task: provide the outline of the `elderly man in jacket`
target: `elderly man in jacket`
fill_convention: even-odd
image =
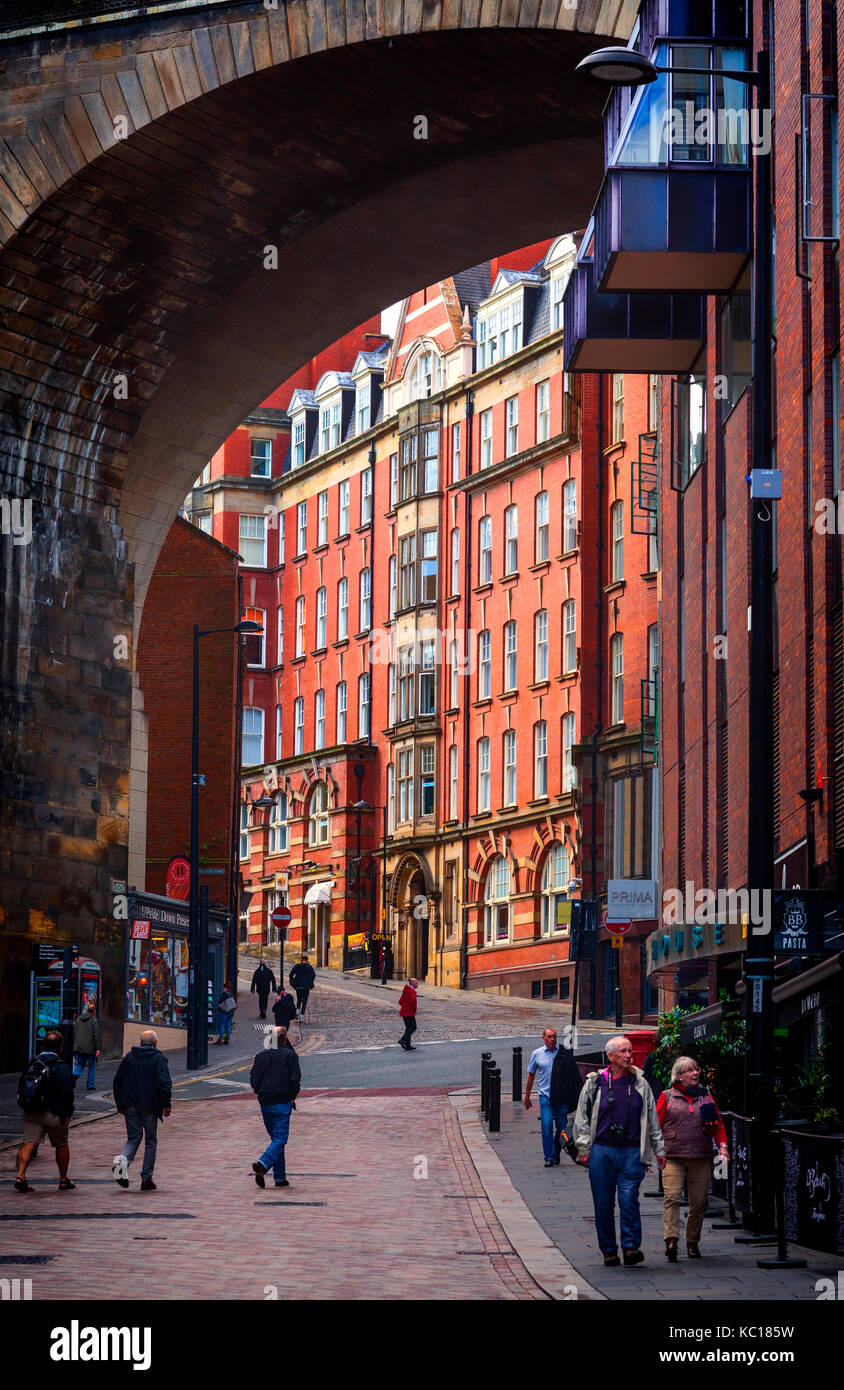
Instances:
[[[129,1188],[128,1169],[144,1138],[144,1151],[141,1173],[141,1191],[156,1191],[153,1175],[157,1146],[157,1129],[159,1120],[171,1114],[172,1084],[167,1060],[157,1049],[157,1035],[151,1028],[141,1032],[140,1045],[132,1047],[122,1060],[114,1077],[113,1090],[115,1104],[124,1117],[127,1131],[127,1141],[122,1151],[113,1158],[112,1172],[116,1183],[123,1188]]]
[[[642,1230],[639,1206],[639,1187],[648,1167],[655,1161],[661,1170],[665,1165],[664,1145],[652,1091],[641,1070],[633,1066],[633,1049],[628,1037],[615,1036],[606,1043],[607,1069],[589,1074],[580,1093],[574,1125],[574,1135],[580,1162],[588,1166],[599,1245],[606,1265],[620,1265],[615,1226],[615,1198],[618,1191],[622,1254],[624,1265],[637,1265],[645,1259],[641,1249]]]

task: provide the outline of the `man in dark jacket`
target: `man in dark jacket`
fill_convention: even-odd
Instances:
[[[259,1015],[262,1019],[266,1018],[267,1006],[270,990],[276,990],[276,980],[274,974],[262,960],[253,975],[251,985],[251,993],[258,993]]]
[[[265,1127],[271,1141],[258,1161],[252,1163],[256,1184],[261,1188],[265,1188],[265,1174],[272,1167],[276,1187],[287,1187],[285,1160],[285,1147],[288,1139],[291,1113],[300,1088],[301,1074],[298,1056],[288,1041],[286,1028],[280,1025],[268,1034],[265,1046],[256,1056],[250,1074],[250,1083],[258,1098]]]
[[[19,1082],[18,1103],[24,1111],[23,1128],[23,1142],[19,1150],[15,1191],[22,1193],[34,1191],[25,1176],[27,1167],[42,1139],[46,1136],[54,1149],[59,1173],[59,1191],[73,1190],[76,1186],[67,1176],[69,1160],[68,1122],[74,1111],[74,1079],[70,1069],[62,1060],[63,1041],[61,1033],[51,1031],[45,1035],[45,1049],[30,1061]]]
[[[289,1029],[292,1020],[296,1017],[297,1007],[293,995],[285,990],[282,984],[272,1010],[276,1024]]]
[[[290,972],[289,982],[296,992],[296,1002],[301,1016],[304,1016],[309,994],[315,983],[315,972],[309,961],[308,955],[304,955],[301,961],[294,965]]]
[[[115,1104],[124,1117],[127,1131],[127,1141],[121,1153],[114,1157],[112,1170],[115,1181],[123,1188],[129,1188],[128,1168],[136,1154],[143,1138],[145,1142],[141,1176],[141,1191],[153,1191],[157,1189],[152,1177],[156,1155],[158,1120],[171,1114],[172,1083],[166,1058],[157,1049],[157,1035],[152,1029],[142,1032],[140,1046],[134,1046],[121,1062],[114,1079],[113,1090]]]

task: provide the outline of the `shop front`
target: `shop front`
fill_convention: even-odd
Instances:
[[[129,910],[124,1043],[127,1048],[137,1042],[143,1029],[151,1027],[159,1034],[159,1046],[172,1049],[186,1046],[189,972],[188,934],[189,918],[187,904],[152,894],[129,893]],[[214,1031],[216,1013],[215,1004],[224,983],[226,929],[228,925],[228,914],[211,910],[209,914],[208,978],[207,982],[209,1031]]]

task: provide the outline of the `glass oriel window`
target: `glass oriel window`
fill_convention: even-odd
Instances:
[[[685,377],[674,379],[672,383],[672,447],[675,488],[684,488],[703,462],[705,443],[705,411],[706,385],[704,372],[695,372]]]
[[[421,549],[419,590],[421,603],[431,603],[436,601],[437,595],[438,555],[438,533],[434,529],[421,533]]]
[[[435,748],[433,744],[425,744],[420,749],[420,816],[433,816],[435,808]]]
[[[438,485],[439,430],[435,429],[425,429],[423,433],[423,467],[424,489],[425,493],[437,492]]]
[[[419,697],[418,714],[423,715],[435,714],[436,709],[436,644],[433,639],[421,641],[419,676]]]

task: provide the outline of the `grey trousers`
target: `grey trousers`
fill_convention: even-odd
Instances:
[[[157,1147],[157,1135],[158,1117],[151,1111],[132,1106],[123,1111],[127,1132],[127,1141],[122,1151],[127,1160],[127,1165],[133,1161],[143,1137],[145,1142],[141,1176],[142,1180],[152,1179]]]

